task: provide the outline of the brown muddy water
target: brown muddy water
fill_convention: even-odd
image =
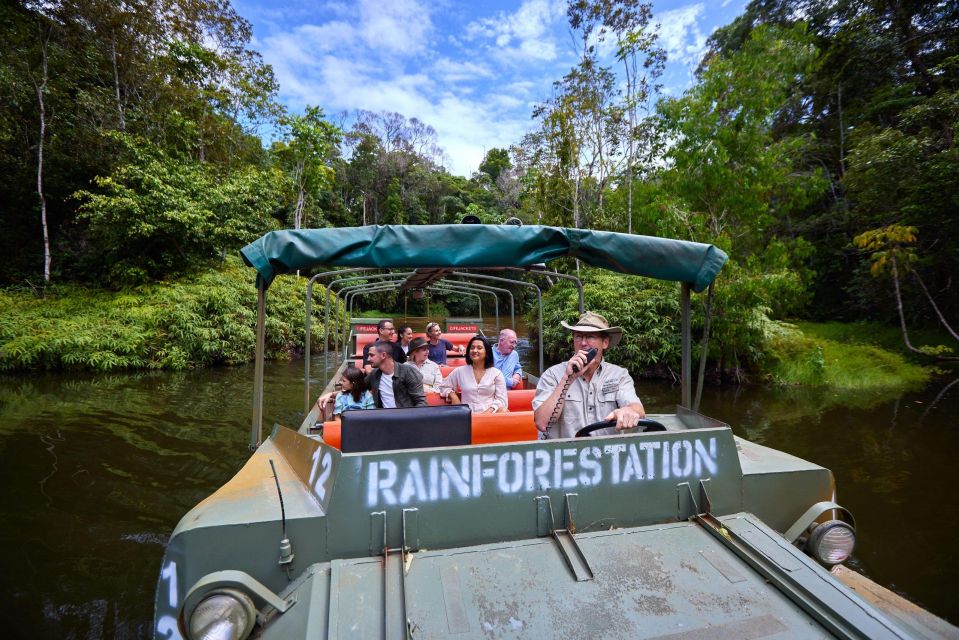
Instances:
[[[164,545],[181,515],[231,477],[247,458],[252,392],[252,367],[171,373],[92,375],[62,374],[0,378],[0,479],[6,496],[0,505],[0,598],[10,615],[4,638],[148,638],[152,625],[152,600]],[[701,411],[731,424],[737,434],[833,469],[840,503],[852,511],[858,523],[858,548],[850,566],[954,623],[959,624],[957,517],[954,482],[959,450],[959,385],[952,376],[937,380],[921,391],[874,395],[749,388],[706,389]],[[297,427],[302,417],[303,363],[269,363],[266,368],[265,422]],[[679,398],[678,387],[644,382],[637,387],[649,411],[670,411]],[[321,357],[312,377],[322,378]]]

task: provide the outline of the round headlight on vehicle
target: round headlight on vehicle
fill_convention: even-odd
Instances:
[[[190,615],[188,622],[189,640],[243,640],[249,635],[255,622],[255,607],[249,597],[239,591],[231,589],[216,590],[202,599]]]
[[[807,551],[811,556],[824,565],[831,566],[844,562],[851,555],[855,545],[855,531],[846,523],[839,520],[830,520],[815,527],[809,537],[807,544]]]

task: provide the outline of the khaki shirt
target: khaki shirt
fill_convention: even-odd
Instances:
[[[626,369],[604,361],[602,361],[588,384],[582,376],[575,378],[567,390],[562,412],[554,424],[550,426],[547,432],[547,438],[572,438],[578,430],[589,424],[601,421],[614,410],[640,401],[635,391],[634,382]],[[549,368],[540,378],[532,404],[534,412],[546,401],[563,378],[567,363],[563,362]],[[607,435],[617,433],[613,427],[595,432],[596,435]]]

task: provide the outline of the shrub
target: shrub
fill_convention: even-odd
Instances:
[[[256,295],[253,272],[231,256],[220,269],[207,271],[184,280],[145,285],[116,292],[66,285],[47,288],[47,297],[39,298],[30,293],[0,291],[0,302],[6,310],[0,318],[0,370],[85,369],[104,371],[123,369],[175,369],[249,362],[255,353]],[[266,357],[285,359],[304,347],[303,311],[305,279],[285,277],[276,280],[267,294]],[[321,331],[325,289],[314,287],[314,337]],[[321,350],[321,339],[311,343]],[[336,313],[344,313],[340,304]]]

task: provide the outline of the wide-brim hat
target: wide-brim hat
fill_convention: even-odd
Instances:
[[[408,351],[411,353],[418,349],[429,345],[429,341],[423,337],[416,337],[410,342]]]
[[[585,333],[603,333],[610,339],[609,348],[615,347],[620,341],[623,333],[622,327],[610,326],[607,320],[602,315],[592,312],[586,312],[579,317],[575,325],[570,325],[561,321],[561,325],[572,332]]]

